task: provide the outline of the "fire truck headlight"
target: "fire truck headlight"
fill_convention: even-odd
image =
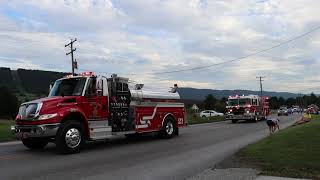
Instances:
[[[53,114],[48,114],[40,115],[38,119],[39,120],[44,120],[53,118],[57,116],[59,114],[55,113]]]
[[[249,114],[250,112],[251,111],[247,110],[246,113]]]

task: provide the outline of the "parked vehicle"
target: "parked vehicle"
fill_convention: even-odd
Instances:
[[[27,147],[31,149],[39,149],[43,148],[50,142],[54,142],[61,153],[72,153],[79,152],[84,142],[109,138],[113,136],[124,135],[129,136],[149,132],[158,132],[161,137],[170,138],[179,133],[179,128],[185,126],[186,122],[184,104],[179,102],[180,97],[175,88],[170,92],[156,92],[143,90],[143,85],[139,84],[132,88],[128,87],[128,78],[118,77],[117,75],[113,75],[109,78],[97,76],[90,72],[74,76],[68,76],[56,81],[52,88],[48,97],[24,103],[20,107],[16,120],[16,124],[10,128],[22,142]]]
[[[285,107],[280,107],[280,108],[277,113],[278,113],[278,116],[282,116],[283,115],[288,116],[289,114],[288,109]]]
[[[257,95],[240,96],[236,95],[238,96],[231,96],[228,98],[227,107],[226,119],[228,120],[232,120],[232,123],[235,123],[240,120],[248,120],[256,122],[263,119],[266,119],[270,112],[269,106],[268,97],[260,97]]]
[[[201,112],[200,113],[200,117],[206,118],[205,117],[220,116],[224,116],[224,114],[222,113],[217,112],[213,110],[205,110]]]
[[[292,109],[292,113],[301,113],[302,111],[302,109],[298,106],[293,106]]]

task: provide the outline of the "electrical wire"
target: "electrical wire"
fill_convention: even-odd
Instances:
[[[162,74],[167,74],[181,72],[197,70],[202,69],[206,69],[215,66],[230,63],[237,61],[239,61],[247,58],[253,56],[257,55],[262,53],[279,47],[292,42],[296,40],[306,36],[320,29],[320,26],[316,26],[316,27],[310,30],[292,38],[284,41],[268,48],[257,51],[234,59],[228,60],[223,62],[217,63],[201,66],[190,68],[183,69],[177,70],[168,71],[158,72],[149,72],[141,74],[135,74],[137,73],[129,74],[127,75],[142,75],[149,74],[153,75]]]

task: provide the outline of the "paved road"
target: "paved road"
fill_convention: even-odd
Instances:
[[[120,138],[105,142],[99,142],[87,144],[80,154],[66,155],[57,155],[53,144],[42,151],[37,152],[28,150],[20,144],[10,145],[0,145],[0,180],[15,179],[101,179],[123,179],[127,180],[136,179],[185,179],[213,166],[217,163],[246,145],[268,135],[268,131],[265,122],[253,123],[241,123],[233,124],[229,122],[221,122],[217,123],[190,126],[181,130],[180,136],[167,140],[159,139],[155,137],[151,136],[142,137],[134,140],[128,140],[124,138]],[[300,116],[296,115],[286,117],[281,117],[281,127],[285,127],[293,123]]]

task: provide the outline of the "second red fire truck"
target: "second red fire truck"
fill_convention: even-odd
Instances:
[[[40,99],[25,103],[21,105],[16,120],[16,125],[10,128],[22,141],[25,146],[31,149],[36,149],[43,148],[50,142],[54,142],[61,153],[72,153],[79,152],[82,144],[86,141],[104,139],[119,135],[124,135],[129,136],[149,132],[158,132],[161,137],[169,138],[179,134],[179,128],[185,126],[186,122],[185,115],[185,107],[183,103],[179,102],[180,96],[176,91],[177,85],[169,92],[163,92],[145,91],[142,84],[138,84],[131,88],[129,87],[128,78],[119,77],[114,74],[109,78],[97,76],[90,72],[74,76],[70,76],[57,80],[54,84],[47,98]]]
[[[256,122],[263,119],[266,119],[270,112],[268,100],[268,97],[261,97],[257,95],[253,95],[243,96],[235,95],[237,96],[230,96],[228,99],[227,105],[226,110],[227,108],[226,119],[228,120],[232,120],[232,123],[235,123],[240,120],[248,120]]]

